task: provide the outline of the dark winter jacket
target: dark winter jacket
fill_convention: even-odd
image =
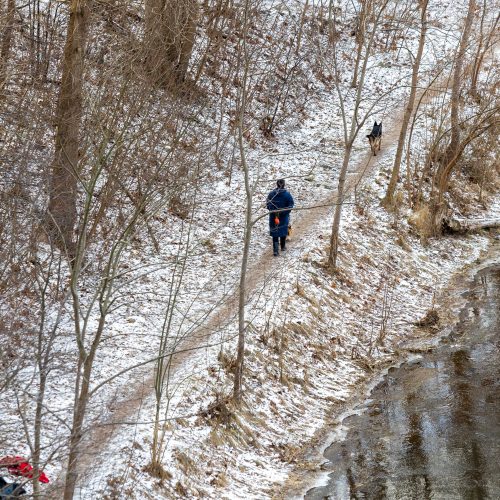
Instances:
[[[270,211],[269,216],[270,235],[274,237],[282,237],[287,236],[288,230],[290,210],[286,210],[279,212],[273,212],[273,211],[287,208],[288,209],[292,209],[294,205],[294,201],[292,195],[285,189],[277,188],[270,192],[267,198],[267,209]],[[275,225],[275,218],[277,215],[279,219],[279,224]]]
[[[10,499],[14,497],[19,497],[26,494],[26,490],[18,483],[8,483],[0,476],[0,500],[5,500]]]

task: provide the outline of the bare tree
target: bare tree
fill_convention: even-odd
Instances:
[[[442,157],[436,172],[434,180],[436,191],[432,197],[431,206],[432,234],[436,235],[441,233],[442,227],[442,221],[445,215],[446,209],[444,205],[444,195],[447,189],[450,176],[461,155],[465,148],[473,139],[474,133],[468,135],[466,139],[461,142],[461,124],[459,115],[462,84],[463,83],[465,59],[472,29],[472,25],[476,9],[476,0],[469,0],[467,14],[465,19],[457,53],[454,63],[452,86],[450,101],[451,101],[450,122],[450,139],[446,151]]]
[[[474,116],[468,118],[465,122],[461,122],[460,126],[462,130],[461,137],[452,157],[446,156],[446,162],[439,164],[434,177],[430,202],[430,234],[434,236],[440,236],[443,230],[443,222],[446,217],[446,210],[445,196],[448,190],[450,178],[452,173],[462,156],[466,148],[484,134],[492,130],[498,131],[499,126],[498,119],[499,108],[494,101],[487,101],[489,103],[476,112]]]
[[[390,0],[383,0],[380,5],[377,13],[374,9],[371,31],[366,44],[358,83],[356,89],[354,106],[350,120],[348,123],[348,110],[346,109],[345,100],[340,84],[340,67],[335,46],[333,51],[335,78],[335,84],[341,110],[343,130],[344,134],[344,154],[338,182],[337,193],[337,203],[335,210],[330,241],[330,247],[328,259],[328,263],[332,268],[336,267],[338,252],[339,236],[339,232],[347,171],[350,160],[354,142],[359,132],[372,112],[377,103],[374,103],[363,112],[361,110],[367,66],[374,43],[378,25],[387,5]]]
[[[299,54],[301,45],[302,38],[304,27],[307,11],[309,8],[309,0],[305,0],[304,6],[301,14],[299,30],[297,38],[297,43],[295,51],[297,55]]]
[[[189,62],[195,41],[198,15],[198,0],[145,0],[145,42],[146,66],[154,82],[161,85],[178,84],[185,80]]]
[[[477,87],[478,79],[486,53],[494,46],[495,42],[498,38],[497,28],[500,20],[500,14],[497,14],[492,23],[489,30],[486,34],[484,33],[485,27],[485,19],[488,13],[488,5],[487,0],[483,0],[483,2],[478,39],[477,48],[473,64],[471,82],[470,92],[473,97],[477,99],[479,98]]]
[[[53,365],[53,347],[59,331],[60,323],[69,294],[68,288],[64,292],[63,280],[64,276],[61,255],[54,248],[50,248],[44,267],[35,260],[35,280],[40,300],[39,321],[35,351],[35,358],[37,366],[38,380],[38,387],[36,395],[35,415],[33,423],[33,438],[31,449],[34,470],[33,477],[33,493],[35,498],[41,495],[39,479],[42,465],[42,449],[41,440],[43,429],[43,420],[45,409],[45,399],[48,377]],[[55,310],[54,318],[52,321],[49,314]],[[64,293],[54,293],[52,287]],[[56,303],[55,307],[51,307],[52,301]]]
[[[245,129],[245,117],[247,110],[247,103],[248,81],[250,66],[250,57],[247,42],[247,35],[249,19],[249,9],[250,5],[249,0],[245,0],[244,10],[243,33],[241,51],[242,49],[242,58],[243,76],[239,99],[237,138],[238,142],[241,162],[244,175],[244,182],[246,198],[245,219],[243,242],[243,251],[241,264],[239,290],[238,309],[238,338],[237,355],[234,373],[234,380],[233,397],[236,402],[240,401],[241,397],[246,327],[245,320],[246,286],[246,278],[252,229],[252,216],[253,194],[245,149],[244,139]]]
[[[84,62],[87,36],[89,10],[86,0],[71,0],[67,36],[62,65],[62,78],[57,111],[56,123],[55,152],[52,167],[47,223],[51,237],[55,243],[72,257],[74,250],[74,228],[76,221],[76,211],[77,185],[79,173],[79,159],[78,154],[80,130],[82,115],[82,95]]]
[[[165,448],[166,429],[162,422],[162,408],[163,410],[164,422],[167,418],[170,408],[170,401],[172,396],[171,377],[173,369],[174,354],[179,348],[183,340],[191,333],[192,329],[183,332],[181,327],[175,329],[174,326],[178,301],[180,296],[186,269],[188,265],[191,251],[192,229],[196,205],[191,206],[191,215],[181,232],[181,238],[184,242],[183,246],[179,246],[179,250],[176,256],[170,280],[164,318],[160,335],[158,350],[158,358],[155,363],[154,384],[155,406],[150,471],[154,476],[160,477],[161,463]],[[190,314],[190,307],[183,312],[183,320]],[[187,228],[183,229],[186,224]]]
[[[400,168],[408,125],[414,108],[417,88],[420,65],[425,44],[425,40],[427,29],[427,10],[428,0],[420,0],[420,33],[418,49],[413,64],[410,93],[403,117],[395,158],[390,180],[385,197],[381,203],[388,208],[392,208],[395,190],[399,176]]]
[[[8,69],[7,71],[11,50],[14,26],[16,5],[15,0],[7,0],[7,4],[6,8],[5,17],[1,24],[3,33],[1,41],[0,60],[0,96],[7,79]]]
[[[356,56],[352,80],[351,87],[356,88],[358,81],[359,66],[361,62],[363,49],[364,48],[367,25],[366,27],[367,21],[371,14],[371,10],[373,9],[373,0],[360,0],[360,9],[356,21],[356,25],[354,31],[357,47]]]
[[[476,0],[469,0],[467,13],[454,65],[452,87],[450,101],[451,99],[451,109],[450,118],[451,126],[450,141],[445,155],[448,160],[456,156],[459,147],[460,137],[459,109],[460,107],[460,97],[464,73],[464,67],[466,54],[472,29],[472,25],[476,9]]]
[[[100,280],[94,291],[92,299],[86,307],[80,298],[79,285],[84,267],[85,257],[88,250],[88,240],[91,209],[98,182],[104,173],[103,162],[99,162],[94,166],[91,177],[85,185],[86,196],[82,222],[71,268],[70,286],[74,319],[74,332],[78,353],[77,373],[75,385],[75,396],[64,491],[64,498],[68,500],[72,499],[76,487],[81,457],[81,444],[84,433],[84,423],[91,394],[91,385],[95,359],[103,339],[107,320],[112,311],[115,300],[116,282],[120,272],[120,265],[125,250],[139,226],[150,216],[163,204],[164,200],[157,200],[164,197],[157,190],[154,182],[147,186],[119,230],[105,254],[105,261]],[[92,329],[89,320],[94,311],[96,305],[98,312],[96,326]]]

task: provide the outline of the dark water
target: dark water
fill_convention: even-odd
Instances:
[[[362,407],[364,413],[345,419],[344,423],[349,428],[345,440],[333,443],[324,453],[329,462],[327,470],[332,472],[327,486],[310,490],[305,499],[383,499],[500,499],[500,266],[481,270],[467,295],[468,304],[461,313],[461,321],[450,336],[441,342],[437,348],[417,361],[407,363],[390,371]]]

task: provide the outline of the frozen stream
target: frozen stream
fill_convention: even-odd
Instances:
[[[344,440],[332,444],[324,453],[329,462],[325,468],[331,472],[326,486],[312,489],[306,494],[306,499],[348,499],[353,498],[384,499],[469,499],[500,498],[500,264],[480,271],[466,296],[469,302],[462,311],[459,323],[450,336],[443,340],[437,348],[418,359],[391,370],[361,407],[361,414],[349,417],[342,423],[349,428]]]

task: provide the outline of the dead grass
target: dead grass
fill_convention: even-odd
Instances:
[[[176,448],[173,453],[174,457],[178,462],[182,471],[187,475],[189,475],[198,470],[198,468],[195,461],[189,457],[186,453],[183,452]]]
[[[439,324],[440,318],[438,312],[434,309],[430,309],[423,318],[416,322],[415,325],[421,327],[431,327],[436,326]]]
[[[280,443],[272,446],[277,450],[279,457],[283,462],[290,463],[296,463],[300,455],[302,450],[302,446],[289,443],[284,444]]]
[[[293,322],[289,322],[291,323],[287,323],[282,327],[286,330],[300,337],[310,337],[314,332],[312,328],[307,324],[301,324]]]
[[[226,353],[225,351],[221,350],[218,355],[218,360],[220,364],[224,371],[228,374],[233,374],[236,366],[236,358],[233,356]]]
[[[228,397],[223,397],[217,393],[215,399],[214,403],[210,405],[207,409],[201,412],[201,416],[208,420],[211,424],[216,426],[221,424],[227,426],[231,424],[233,418],[234,412]]]
[[[122,487],[125,481],[124,477],[112,477],[107,479],[107,484],[109,491],[103,496],[103,500],[117,500],[121,497],[123,493],[122,491]]]
[[[217,252],[217,248],[215,244],[211,239],[208,238],[201,241],[201,245],[210,253],[212,254],[216,254]]]
[[[396,239],[396,244],[401,247],[401,248],[407,252],[411,252],[411,248],[403,234],[398,234],[397,238]]]
[[[183,497],[187,498],[188,496],[188,491],[186,487],[179,481],[176,484],[174,489],[176,493],[177,493]]]
[[[227,487],[229,483],[229,481],[227,475],[223,472],[219,472],[210,482],[211,485],[216,487],[223,488]]]
[[[423,243],[426,243],[432,234],[432,219],[429,207],[428,205],[423,205],[410,216],[408,222],[413,227]]]
[[[143,471],[149,474],[153,477],[160,479],[162,481],[167,480],[167,481],[172,479],[172,474],[163,467],[161,463],[154,464],[150,463],[143,467]]]

